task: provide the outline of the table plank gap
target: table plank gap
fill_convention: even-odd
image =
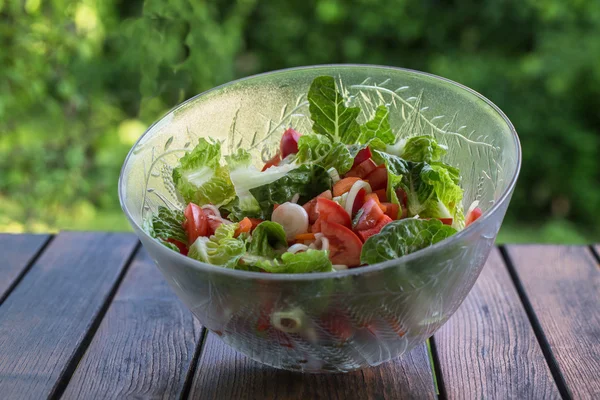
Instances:
[[[436,399],[436,395],[426,345],[421,345],[399,359],[390,361],[379,366],[344,374],[305,374],[272,368],[252,360],[237,352],[225,344],[214,333],[208,333],[204,347],[199,360],[189,399],[219,399],[228,398],[243,399],[266,398],[289,399],[345,399],[349,398],[380,399],[403,399],[407,398]]]
[[[202,330],[200,339],[196,347],[192,362],[185,379],[184,385],[181,393],[180,400],[188,399],[191,391],[194,379],[198,365],[200,357],[205,347],[206,341],[208,334],[207,329],[203,327]]]
[[[52,241],[3,304],[0,316],[0,391],[5,398],[48,398],[57,395],[62,383],[74,367],[88,338],[88,332],[95,326],[102,310],[123,274],[129,260],[139,244],[134,234],[125,233],[60,232]]]
[[[437,355],[444,396],[449,399],[474,398],[560,398],[560,393],[556,386],[532,327],[498,249],[493,248],[484,268],[470,293],[457,311],[450,319],[434,336],[435,350]]]
[[[53,235],[38,235],[28,234],[24,235],[4,234],[0,234],[0,248],[2,251],[2,263],[0,266],[0,306],[11,293],[52,240]]]
[[[202,327],[187,308],[181,303],[145,249],[140,249],[133,260],[84,356],[79,363],[63,395],[63,399],[94,398],[178,398],[184,390],[186,377],[195,365],[194,357],[201,340]]]
[[[438,399],[443,400],[448,399],[447,392],[445,386],[444,377],[442,372],[441,365],[440,357],[435,338],[435,335],[429,338],[430,347],[432,354],[433,366],[435,377],[437,384],[437,391]]]
[[[593,245],[589,246],[589,248],[591,252],[594,256],[596,260],[598,266],[600,269],[600,244],[595,244],[597,245]]]
[[[582,246],[510,245],[502,249],[509,270],[514,280],[531,321],[547,361],[563,398],[597,398],[600,394],[600,376],[596,373],[600,368],[600,288],[600,271],[597,267],[597,261],[589,248]]]

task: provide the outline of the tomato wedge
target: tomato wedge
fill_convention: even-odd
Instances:
[[[386,189],[381,189],[373,191],[378,197],[380,202],[383,203],[389,202],[388,201],[387,196]]]
[[[269,168],[273,166],[277,166],[282,159],[279,153],[278,152],[275,156],[265,163],[264,167],[262,168],[261,172],[263,172]]]
[[[439,219],[444,225],[448,225],[451,226],[453,222],[453,218],[439,218]]]
[[[184,229],[186,230],[188,237],[188,241],[190,245],[193,244],[196,239],[201,236],[208,236],[210,232],[210,228],[207,217],[203,210],[197,205],[193,203],[189,203],[184,212],[184,215],[186,219],[184,223]]]
[[[369,148],[367,146],[367,148],[360,150],[357,154],[354,160],[352,167],[353,168],[360,164],[366,160],[371,158],[372,154]]]
[[[362,248],[362,243],[356,234],[346,227],[334,222],[323,221],[321,225],[321,231],[328,240],[329,242],[329,258],[333,264],[342,264],[351,267],[360,266],[360,256]]]
[[[172,243],[178,248],[180,253],[184,255],[187,255],[188,253],[188,249],[185,244],[177,240],[169,238],[169,239],[166,240],[167,242]]]
[[[312,199],[303,205],[303,208],[306,210],[309,217],[309,223],[314,224],[318,218],[318,214],[316,210],[317,200],[319,198],[325,198],[330,200],[333,198],[332,193],[329,189],[316,197]]]
[[[358,221],[355,223],[354,230],[357,231],[367,230],[376,226],[380,219],[385,215],[375,200],[372,198],[367,200],[363,206],[359,211]]]
[[[392,220],[396,220],[399,219],[399,215],[400,207],[398,204],[387,202],[383,202],[382,205],[386,207],[386,209],[385,214],[389,216]]]
[[[350,170],[345,175],[345,177],[358,177],[363,179],[377,168],[377,166],[373,160],[369,158]]]
[[[478,207],[476,207],[468,213],[465,219],[465,226],[469,225],[479,218],[482,214],[482,210]]]
[[[376,223],[372,228],[357,231],[358,235],[364,243],[369,237],[374,235],[380,232],[383,227],[393,221],[389,216],[384,214]]]
[[[352,215],[355,215],[364,204],[366,200],[366,196],[367,194],[365,189],[360,189],[357,193],[356,198],[355,198],[352,210]]]
[[[282,158],[286,157],[290,154],[296,154],[298,151],[298,143],[300,136],[298,132],[291,128],[288,128],[283,134],[280,143],[280,153]]]
[[[385,165],[380,165],[365,178],[369,183],[373,191],[384,189],[387,187],[388,176],[387,171]]]
[[[312,228],[312,232],[315,233],[320,231],[322,223],[325,221],[337,223],[351,229],[351,222],[350,217],[343,207],[334,201],[324,198],[318,198],[317,201],[316,211],[319,216]]]

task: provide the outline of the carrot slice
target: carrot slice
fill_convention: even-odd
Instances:
[[[345,193],[349,191],[354,184],[355,183],[361,178],[357,177],[348,177],[343,179],[342,179],[337,182],[333,185],[333,196],[335,197],[340,196]]]
[[[295,240],[298,241],[306,241],[315,240],[315,234],[313,233],[302,233],[304,234],[299,234],[295,236]]]
[[[239,223],[239,225],[234,234],[234,237],[238,237],[241,233],[247,232],[251,232],[250,231],[252,227],[252,222],[248,217],[244,217]]]
[[[377,204],[381,210],[385,213],[387,209],[380,201],[378,195],[375,193],[369,193],[371,194],[367,194],[365,198],[365,202],[366,202],[370,199],[373,199]]]

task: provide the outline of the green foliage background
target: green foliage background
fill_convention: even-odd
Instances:
[[[600,143],[600,2],[579,0],[511,0],[499,1],[445,0],[291,0],[283,2],[250,0],[225,1],[155,0],[0,0],[0,231],[45,231],[61,229],[129,229],[119,209],[116,186],[119,170],[129,148],[144,129],[172,106],[202,91],[235,78],[264,71],[300,65],[346,62],[383,64],[418,69],[454,79],[484,94],[505,111],[519,131],[524,151],[523,170],[499,241],[585,242],[600,239],[600,162],[597,156]]]

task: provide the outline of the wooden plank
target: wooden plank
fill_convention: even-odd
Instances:
[[[480,399],[485,398],[514,399],[541,399],[560,398],[559,392],[555,384],[525,311],[498,250],[494,248],[477,282],[461,306],[451,318],[434,336],[441,377],[447,399]]]
[[[141,249],[132,263],[84,357],[79,364],[62,398],[66,399],[131,398],[161,398],[165,399],[180,398],[188,371],[192,365],[195,348],[199,341],[202,328],[192,314],[178,299],[146,252]]]
[[[38,399],[56,395],[61,389],[63,375],[68,375],[75,366],[88,339],[86,335],[102,312],[104,305],[108,300],[138,242],[133,234],[66,232],[58,235],[50,244],[0,308],[0,392],[3,398]]]
[[[2,303],[15,284],[26,270],[30,263],[50,238],[50,235],[16,234],[0,234],[0,304]]]
[[[555,368],[564,381],[567,393],[575,399],[600,399],[600,267],[588,247],[577,246],[513,245],[506,248],[519,285],[526,298],[526,305],[531,311],[533,326],[538,329],[543,345],[549,346],[551,368]]]
[[[190,393],[189,399],[254,399],[258,398],[273,399],[347,399],[351,398],[370,399],[404,399],[409,398],[432,399],[436,397],[426,346],[422,345],[416,348],[409,354],[400,359],[372,368],[345,374],[304,374],[277,369],[260,364],[238,353],[219,340],[214,334],[210,333],[207,337],[203,352],[200,357]]]

